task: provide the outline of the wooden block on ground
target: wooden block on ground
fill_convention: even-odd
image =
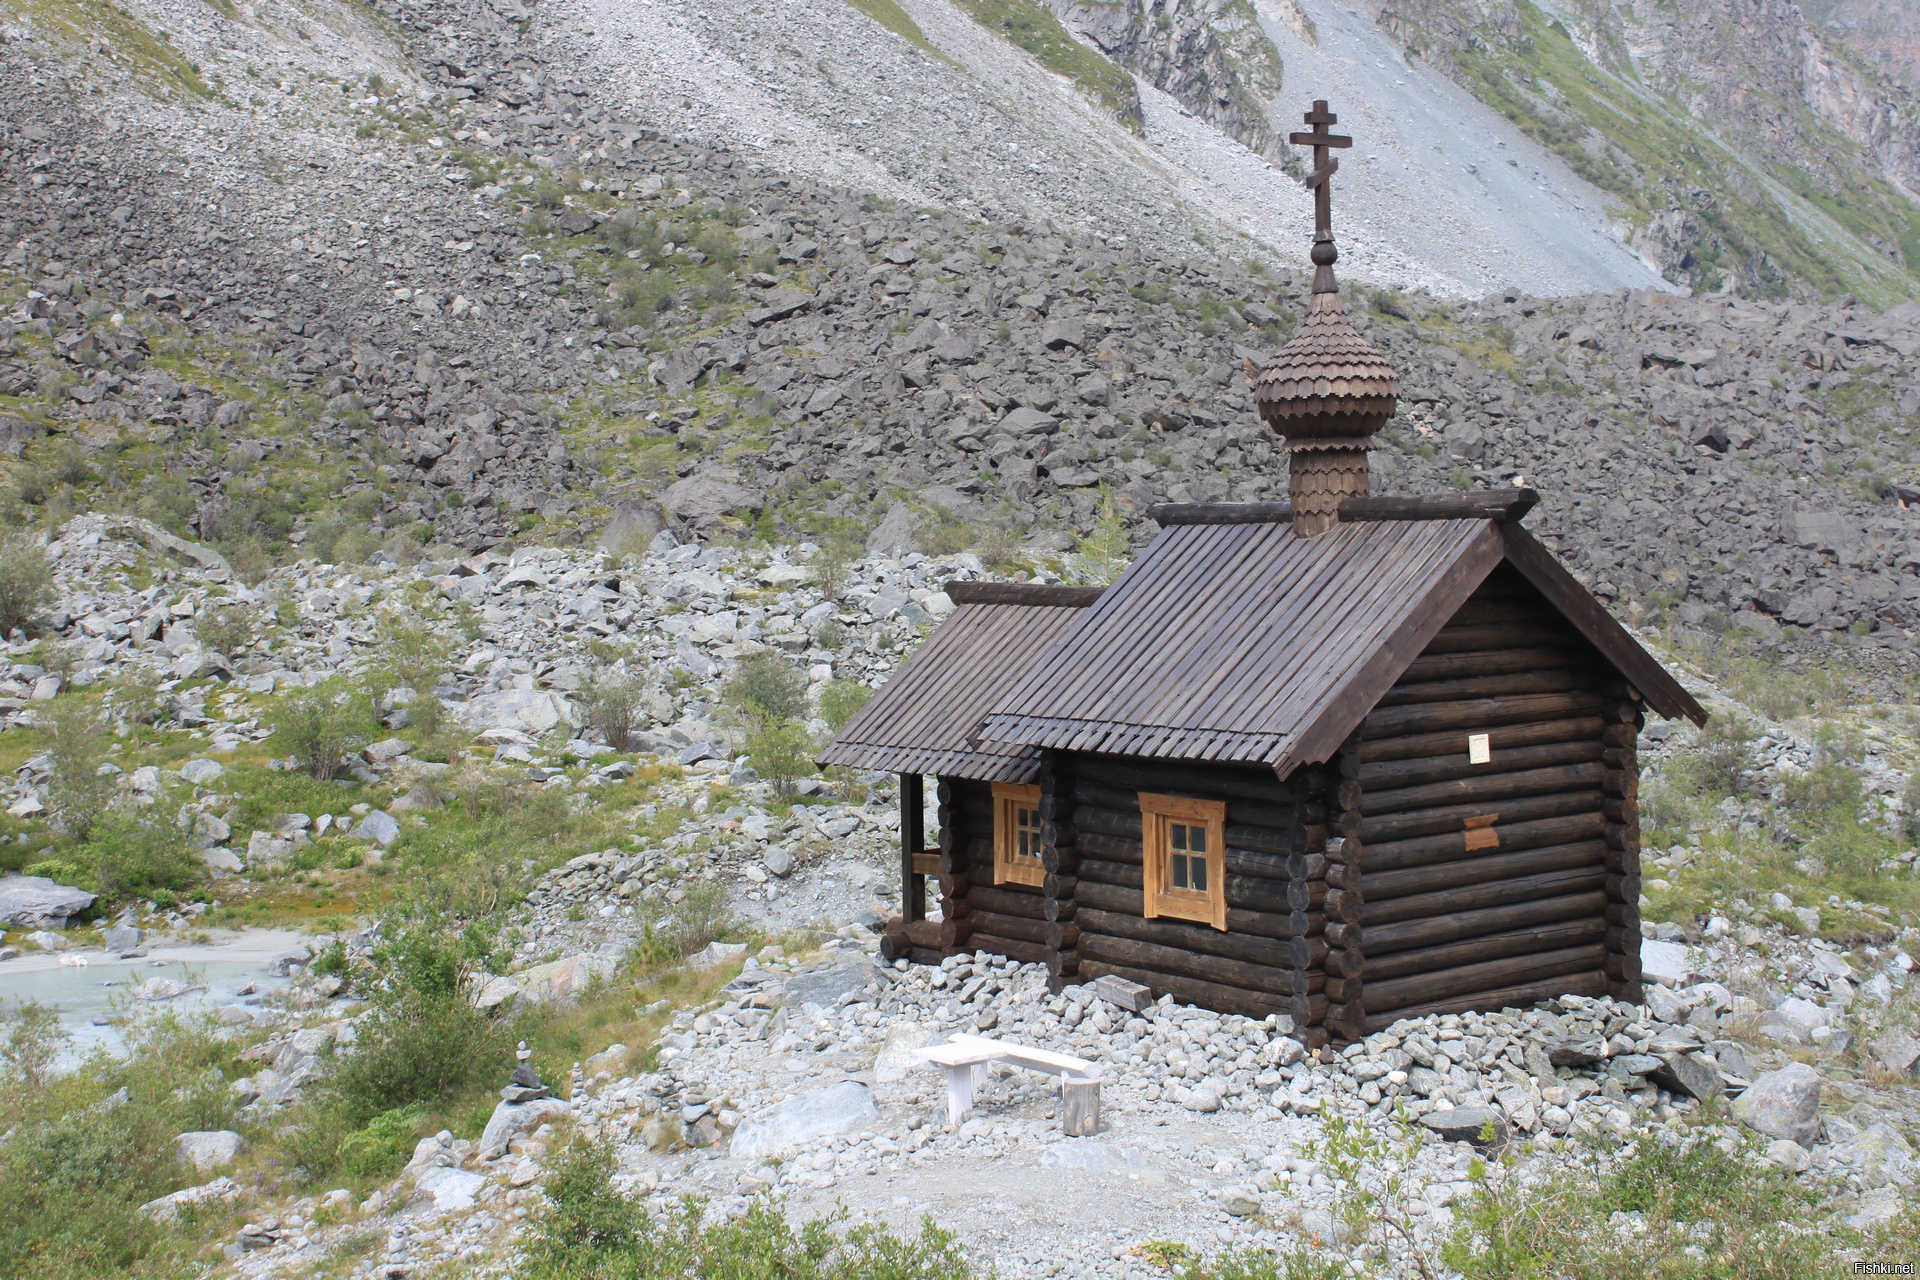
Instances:
[[[1095,994],[1112,1004],[1131,1012],[1140,1012],[1153,1002],[1153,997],[1149,988],[1139,983],[1109,974],[1097,978],[1091,985]]]

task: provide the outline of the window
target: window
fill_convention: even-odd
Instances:
[[[1224,802],[1142,793],[1139,797],[1143,821],[1145,868],[1144,914],[1148,918],[1166,917],[1200,922],[1222,930],[1226,929],[1226,901],[1224,891]]]
[[[994,884],[1010,883],[1038,887],[1044,884],[1045,872],[1041,859],[1041,822],[1038,812],[1041,788],[1033,785],[993,784],[995,806]]]

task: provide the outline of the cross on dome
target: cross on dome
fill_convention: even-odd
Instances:
[[[1339,167],[1338,160],[1330,155],[1331,149],[1343,149],[1352,147],[1352,137],[1329,133],[1329,127],[1337,122],[1338,116],[1329,111],[1327,100],[1315,100],[1303,119],[1312,131],[1289,134],[1290,144],[1313,147],[1315,168],[1304,184],[1315,193],[1315,241],[1310,256],[1316,267],[1313,293],[1338,292],[1332,267],[1338,256],[1331,227],[1330,180]]]

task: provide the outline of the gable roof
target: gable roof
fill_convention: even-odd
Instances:
[[[991,710],[979,736],[1001,744],[1168,758],[1266,763],[1284,776],[1299,764],[1326,760],[1496,566],[1510,562],[1662,715],[1705,720],[1698,705],[1511,516],[1531,505],[1534,495],[1523,492],[1507,502],[1443,500],[1444,518],[1424,518],[1420,502],[1359,500],[1342,507],[1343,523],[1314,538],[1296,537],[1286,504],[1223,504],[1156,509],[1165,528],[1149,549]]]
[[[819,755],[820,763],[907,773],[934,774],[985,781],[1028,782],[1038,769],[1038,750],[969,741],[970,734],[999,699],[1101,594],[1100,589],[1019,584],[954,582],[944,588],[957,607]]]

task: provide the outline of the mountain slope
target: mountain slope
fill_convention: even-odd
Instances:
[[[1693,0],[1635,4],[1598,0],[1543,6],[1524,0],[1386,0],[1376,16],[1413,56],[1434,64],[1492,106],[1631,211],[1637,245],[1666,275],[1705,290],[1729,285],[1760,295],[1854,293],[1879,306],[1920,296],[1920,206],[1910,194],[1920,166],[1920,118],[1911,93],[1811,27],[1790,0]]]

